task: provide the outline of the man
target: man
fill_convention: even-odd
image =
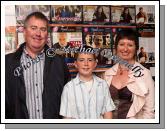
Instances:
[[[57,38],[59,42],[55,43],[54,46],[56,48],[61,48],[69,46],[69,43],[67,41],[67,32],[61,32],[57,33]]]
[[[139,24],[145,24],[147,21],[147,16],[145,12],[143,11],[143,7],[141,7],[139,8],[139,12],[136,16],[137,22]]]
[[[57,36],[58,42],[53,45],[53,48],[58,49],[60,49],[60,51],[56,53],[62,56],[66,59],[68,57],[73,57],[74,54],[69,52],[64,51],[67,50],[72,47],[68,41],[67,43],[67,36],[68,38],[67,32],[61,32],[57,33]]]
[[[144,64],[146,62],[148,57],[146,52],[144,51],[144,47],[141,47],[140,49],[140,53],[138,54],[139,62],[139,63]]]
[[[103,36],[101,35],[94,35],[93,46],[93,48],[102,48],[103,46]]]
[[[105,37],[106,43],[104,44],[108,47],[110,47],[111,42],[111,38],[109,33],[107,33]]]
[[[42,13],[38,12],[34,12],[26,17],[24,25],[24,31],[25,43],[22,44],[16,52],[6,55],[6,59],[5,82],[5,118],[8,119],[51,119],[60,118],[59,115],[60,104],[61,94],[64,86],[67,82],[69,78],[69,74],[68,69],[63,59],[57,56],[51,57],[46,56],[46,51],[49,47],[46,45],[48,33],[48,21],[46,17]]]

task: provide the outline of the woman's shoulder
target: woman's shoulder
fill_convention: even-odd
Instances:
[[[115,74],[118,68],[118,64],[116,64],[106,70],[104,74],[105,75],[113,75],[113,72]]]
[[[140,74],[144,77],[152,76],[151,75],[151,74],[150,70],[145,67],[141,64],[137,62],[135,62],[135,63],[131,70],[135,72],[137,72],[137,71],[142,73]]]

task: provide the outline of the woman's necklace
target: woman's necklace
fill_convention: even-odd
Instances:
[[[119,75],[123,75],[123,71],[128,71],[128,69],[126,68],[123,69],[120,65],[119,68]]]

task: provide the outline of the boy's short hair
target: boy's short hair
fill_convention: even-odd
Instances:
[[[96,53],[95,55],[94,50],[91,46],[83,45],[85,46],[80,46],[82,47],[78,48],[74,56],[75,60],[77,60],[77,59],[79,55],[79,54],[83,53],[88,54],[92,54],[95,60],[96,60]]]

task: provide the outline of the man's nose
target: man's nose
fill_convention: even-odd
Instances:
[[[41,30],[39,29],[36,30],[36,35],[40,36],[41,34]]]

